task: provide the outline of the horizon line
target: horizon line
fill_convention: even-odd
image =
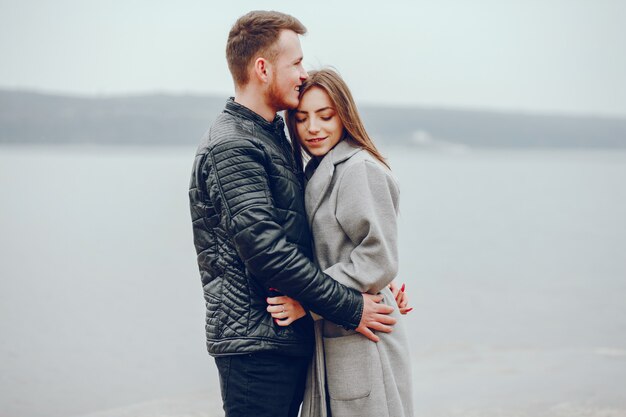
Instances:
[[[411,109],[489,113],[545,117],[586,118],[622,120],[626,120],[626,113],[600,113],[576,111],[554,110],[543,110],[507,107],[468,106],[420,103],[391,103],[387,102],[373,103],[368,100],[362,100],[358,106],[371,108],[404,109]],[[227,93],[200,91],[177,91],[158,89],[142,91],[116,92],[79,92],[48,89],[37,87],[14,87],[0,86],[0,92],[8,92],[23,93],[81,99],[115,99],[148,97],[152,96],[175,97],[214,98],[224,97],[224,101],[233,95]]]

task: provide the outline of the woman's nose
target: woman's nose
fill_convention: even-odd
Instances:
[[[320,130],[318,125],[315,121],[311,120],[309,124],[308,129],[310,133],[316,133]]]

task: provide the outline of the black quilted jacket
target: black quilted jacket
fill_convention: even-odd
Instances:
[[[310,355],[313,345],[312,320],[309,315],[286,327],[277,326],[266,309],[271,287],[300,301],[304,306],[349,329],[357,328],[362,312],[362,297],[358,292],[343,286],[321,272],[312,261],[311,238],[304,208],[302,176],[295,167],[290,145],[285,135],[283,120],[278,115],[272,124],[245,107],[234,102],[231,98],[206,135],[196,154],[189,192],[194,238],[206,306],[206,334],[209,353],[214,356],[262,351],[278,351],[290,355]]]

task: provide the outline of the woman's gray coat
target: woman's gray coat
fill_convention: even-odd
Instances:
[[[360,291],[375,294],[379,292],[384,296],[384,303],[396,307],[393,315],[398,321],[391,333],[377,333],[381,340],[376,344],[355,331],[348,331],[324,319],[316,320],[316,353],[310,366],[301,417],[324,417],[329,415],[327,406],[334,417],[358,416],[363,417],[409,417],[413,415],[410,355],[403,321],[391,292],[386,286],[396,277],[398,265],[397,236],[397,221],[399,191],[397,183],[389,170],[367,152],[343,139],[321,161],[316,168],[313,160],[307,167],[308,182],[305,193],[305,205],[313,236],[316,259],[322,270],[336,280]]]

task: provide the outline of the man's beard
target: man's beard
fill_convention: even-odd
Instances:
[[[271,107],[279,111],[292,109],[297,107],[297,103],[293,104],[288,102],[284,99],[284,95],[279,92],[278,88],[278,84],[276,80],[276,74],[274,73],[268,89],[268,101]]]

